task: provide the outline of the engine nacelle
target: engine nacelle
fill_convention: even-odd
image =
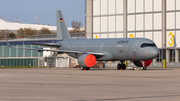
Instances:
[[[83,54],[79,56],[78,59],[78,64],[82,67],[91,67],[95,65],[96,61],[96,57],[94,55],[90,54]]]
[[[141,61],[133,61],[134,64],[138,67],[143,67],[143,65]],[[145,67],[149,66],[151,64],[152,60],[146,60],[144,63]]]

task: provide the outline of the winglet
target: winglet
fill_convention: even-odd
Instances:
[[[13,48],[9,43],[6,36],[4,35],[8,46],[12,48]]]

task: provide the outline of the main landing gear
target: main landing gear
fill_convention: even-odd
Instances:
[[[90,70],[90,68],[88,67],[81,67],[81,70]]]
[[[126,64],[125,66],[124,61],[121,61],[121,65],[120,62],[117,66],[117,70],[125,70],[126,68]]]

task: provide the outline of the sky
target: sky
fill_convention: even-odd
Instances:
[[[82,22],[83,26],[85,25],[85,0],[0,0],[0,16],[6,18],[14,20],[16,20],[16,17],[18,17],[18,20],[24,23],[33,24],[35,23],[35,16],[39,17],[38,18],[38,23],[41,24],[47,24],[51,25],[56,26],[56,10],[62,10],[63,15],[67,25],[67,27],[71,27],[71,24],[72,20],[78,21]]]

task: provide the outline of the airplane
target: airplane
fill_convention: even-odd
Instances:
[[[60,40],[55,43],[55,45],[50,44],[34,43],[32,44],[41,45],[42,45],[50,47],[56,47],[57,49],[29,48],[21,48],[19,46],[18,49],[21,49],[35,50],[42,51],[49,51],[58,52],[59,54],[64,53],[68,54],[68,55],[77,59],[78,59],[78,63],[81,67],[81,70],[88,70],[93,66],[95,65],[96,61],[120,61],[120,62],[117,66],[117,70],[125,70],[126,68],[124,61],[127,60],[131,60],[137,66],[143,67],[143,70],[147,70],[147,66],[149,66],[154,58],[158,56],[159,52],[159,51],[155,43],[151,40],[144,38],[119,38],[99,39],[72,39],[69,33],[62,13],[60,10],[56,10],[57,29],[57,40]],[[13,48],[17,48],[17,47],[13,47],[11,46],[6,38],[7,43],[9,47]]]

